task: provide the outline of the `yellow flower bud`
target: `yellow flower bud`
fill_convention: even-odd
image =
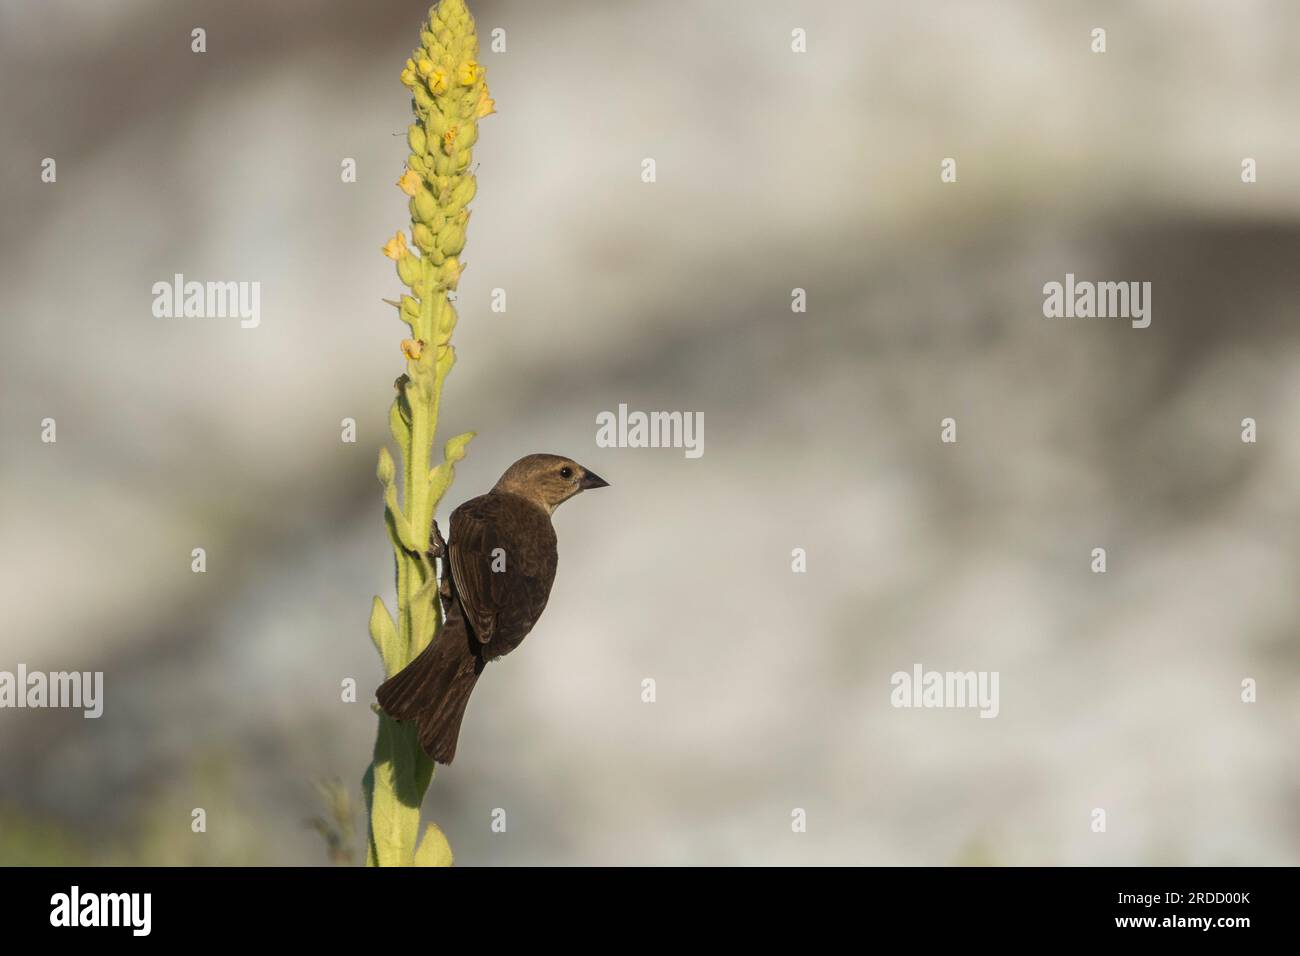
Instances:
[[[459,68],[457,78],[460,84],[464,86],[472,86],[478,79],[480,67],[473,59],[461,63]]]
[[[399,279],[406,285],[412,287],[420,280],[421,260],[409,253],[396,261],[397,271]]]
[[[437,213],[437,204],[432,194],[426,189],[422,189],[415,194],[410,204],[412,217],[420,222],[431,223]]]
[[[429,226],[421,222],[414,225],[412,232],[413,239],[416,245],[424,252],[431,252],[434,246],[434,235]]]
[[[399,230],[382,248],[383,254],[387,257],[396,261],[409,254],[404,233]]]
[[[443,313],[436,317],[436,331],[437,335],[435,341],[439,344],[444,344],[448,343],[457,321],[457,316],[454,308],[447,308]]]
[[[426,57],[422,57],[417,64],[417,69],[421,76],[427,77],[434,69],[435,65],[433,61]]]
[[[462,208],[468,205],[476,195],[476,180],[474,176],[470,175],[462,178],[452,190],[450,200],[453,205]]]
[[[455,288],[463,271],[460,261],[456,256],[450,256],[445,261],[441,268],[441,275],[443,280],[449,288]]]
[[[380,454],[377,469],[377,476],[380,482],[386,485],[391,484],[395,479],[395,464],[390,453],[386,447],[381,446]]]
[[[418,154],[424,153],[427,147],[426,137],[423,128],[417,124],[412,124],[408,129],[408,144],[412,152]]]
[[[437,247],[444,255],[455,256],[463,249],[465,242],[465,230],[463,226],[454,222],[447,225],[437,234]]]
[[[441,66],[437,66],[428,76],[427,81],[430,91],[436,95],[440,95],[445,92],[448,86],[448,80],[447,71]]]

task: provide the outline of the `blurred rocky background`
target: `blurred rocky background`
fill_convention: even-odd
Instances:
[[[460,863],[1298,864],[1300,337],[1300,137],[1297,133],[1300,10],[1290,3],[775,2],[478,2],[480,35],[506,30],[507,52],[482,54],[500,113],[485,123],[442,436],[478,430],[443,513],[532,450],[572,454],[614,485],[558,512],[562,567],[546,616],[520,651],[492,667],[471,702],[456,764],[436,775],[425,811],[447,831]],[[409,103],[396,77],[427,8],[420,2],[4,0],[0,24],[0,668],[103,670],[106,712],[0,710],[0,862],[325,864],[318,782],[339,779],[357,804],[376,724],[367,704],[382,674],[365,628],[372,594],[393,595],[375,466],[404,329],[381,299],[399,288],[379,245],[407,220],[399,190]],[[1001,715],[892,709],[889,676],[919,663],[929,669],[1000,671]],[[1042,318],[1042,285],[1065,276],[1153,282],[1153,324]],[[595,414],[618,406],[703,412],[706,453],[595,447]],[[151,286],[173,277],[262,283],[262,321],[154,318]],[[939,443],[940,419],[958,420],[958,444]],[[939,183],[942,158],[957,159],[958,182]],[[344,678],[357,679],[361,702],[340,701]],[[1258,161],[1258,183],[1241,183],[1242,158]],[[1106,575],[1088,569],[1097,546],[1109,551]],[[207,549],[208,572],[191,573],[192,548]],[[1242,679],[1258,681],[1258,703],[1240,702]],[[357,443],[340,441],[342,418],[358,420]],[[194,807],[207,810],[207,834],[190,833]],[[207,30],[207,53],[190,52],[192,28]],[[807,30],[807,54],[790,52],[792,29]],[[1239,440],[1246,416],[1258,420],[1258,443]],[[656,159],[658,182],[640,182],[642,158]],[[808,573],[791,573],[794,547],[807,549]],[[1095,26],[1107,29],[1107,53],[1089,51]],[[57,183],[40,182],[43,158],[57,159]],[[793,288],[807,289],[808,312],[791,313]],[[57,419],[57,444],[40,442],[45,417]],[[1089,831],[1095,807],[1108,811],[1107,833]],[[641,703],[642,679],[657,681],[657,703]],[[807,810],[807,833],[791,832],[792,809]],[[506,313],[489,310],[492,289],[507,290]],[[490,831],[493,809],[507,810],[507,833]]]

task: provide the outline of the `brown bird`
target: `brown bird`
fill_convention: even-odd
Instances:
[[[443,558],[441,588],[445,622],[427,648],[406,667],[378,687],[377,696],[381,709],[396,721],[416,720],[420,747],[438,763],[452,763],[468,699],[486,663],[513,651],[533,628],[546,605],[557,568],[557,541],[550,517],[557,506],[584,490],[608,486],[608,482],[569,458],[547,454],[533,454],[514,462],[488,494],[469,500],[453,511],[450,521],[450,544],[444,544],[435,521],[431,556]]]

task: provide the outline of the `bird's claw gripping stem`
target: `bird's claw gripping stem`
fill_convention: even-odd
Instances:
[[[438,589],[439,594],[445,604],[452,598],[450,576],[447,570],[448,550],[435,518],[432,523],[430,535],[431,545],[425,556],[432,562],[439,559],[443,561],[444,569]]]
[[[447,549],[446,543],[442,536],[437,522],[435,518],[432,522],[430,537],[430,547],[426,553],[427,557],[431,560],[442,559],[446,557]]]

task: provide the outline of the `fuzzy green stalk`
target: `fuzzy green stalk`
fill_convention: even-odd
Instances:
[[[474,23],[463,0],[441,0],[421,28],[421,45],[406,62],[400,81],[411,90],[415,122],[406,130],[410,154],[398,186],[409,198],[411,248],[401,230],[383,248],[409,292],[394,304],[411,335],[400,343],[407,367],[395,384],[397,392],[389,414],[390,431],[402,458],[402,501],[398,501],[396,464],[387,447],[380,450],[377,474],[384,488],[385,520],[396,564],[397,614],[395,619],[378,595],[372,602],[369,632],[382,658],[386,676],[395,675],[430,643],[442,621],[435,567],[428,554],[432,518],[473,433],[456,436],[445,443],[440,464],[431,461],[444,382],[456,359],[450,340],[458,315],[450,299],[464,268],[459,260],[477,182],[468,170],[479,120],[494,112],[478,53]],[[393,721],[377,709],[379,724],[373,759],[364,779],[369,821],[367,865],[451,865],[452,851],[441,831],[432,823],[419,840],[420,805],[433,776],[433,763],[419,747],[413,724]]]

